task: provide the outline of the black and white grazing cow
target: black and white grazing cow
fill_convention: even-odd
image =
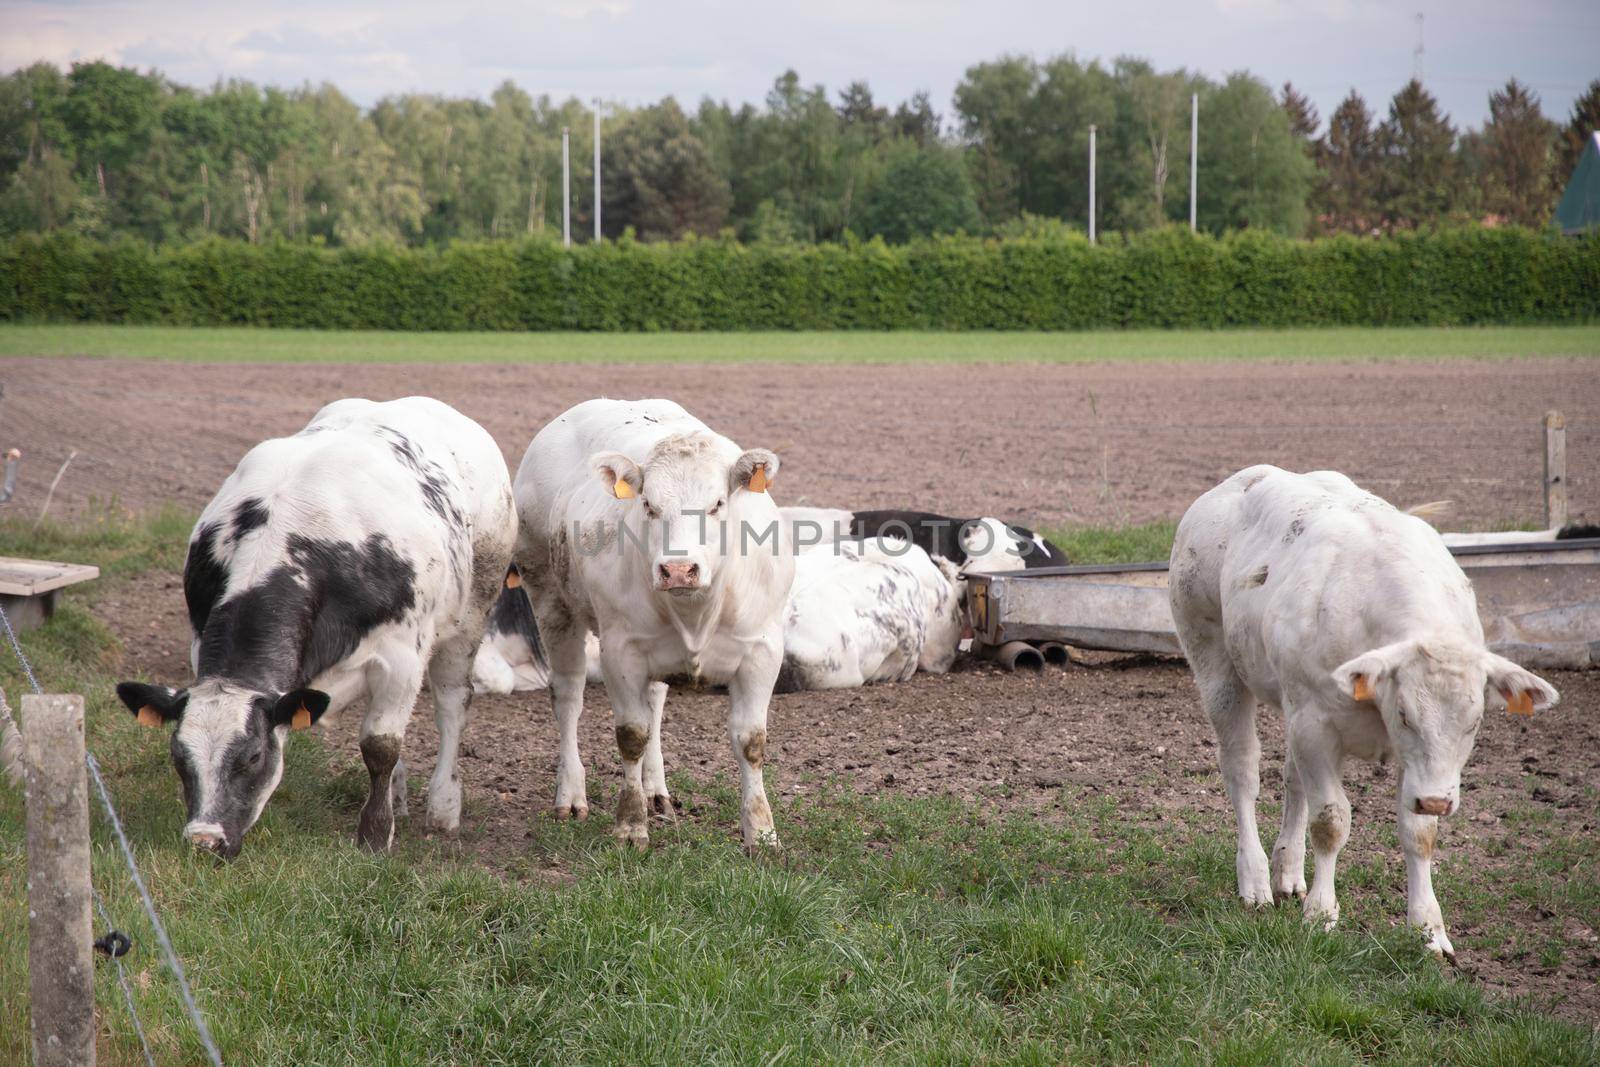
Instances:
[[[932,557],[949,560],[966,573],[983,573],[1068,565],[1069,559],[1062,549],[1028,528],[992,517],[960,518],[913,510],[852,510],[796,506],[782,509],[783,516],[799,552],[841,541],[883,537],[910,541]]]
[[[1305,916],[1331,925],[1340,914],[1334,888],[1335,861],[1349,834],[1351,809],[1340,780],[1344,758],[1398,759],[1398,829],[1408,871],[1408,920],[1423,929],[1435,953],[1453,954],[1430,878],[1438,820],[1459,806],[1460,783],[1489,695],[1521,715],[1555,704],[1559,696],[1548,683],[1487,649],[1470,582],[1433,529],[1333,472],[1296,474],[1265,465],[1242,470],[1199,498],[1179,524],[1170,564],[1171,604],[1177,632],[1218,737],[1221,770],[1238,819],[1237,887],[1246,904],[1260,905],[1305,893]],[[1257,700],[1284,713],[1287,739],[1283,823],[1269,864],[1258,835],[1255,811],[1260,750],[1255,724]],[[1315,862],[1309,894],[1303,876],[1308,815]]]
[[[660,725],[669,677],[690,674],[729,687],[729,730],[742,784],[741,827],[746,847],[778,844],[763,780],[768,704],[782,660],[784,610],[795,565],[767,487],[778,472],[778,457],[766,449],[743,450],[668,400],[618,401],[599,398],[573,407],[542,429],[530,445],[515,477],[514,493],[521,522],[516,558],[551,664],[551,691],[561,735],[555,806],[558,817],[587,815],[588,803],[576,732],[583,705],[586,633],[599,634],[601,672],[612,707],[623,772],[615,833],[621,843],[648,845],[648,812],[671,815],[660,746]]]
[[[394,802],[404,805],[403,736],[425,676],[431,685],[440,737],[437,765],[429,785],[428,815],[435,827],[450,832],[459,822],[461,791],[455,762],[470,694],[469,672],[492,604],[503,584],[515,540],[516,522],[506,464],[493,439],[477,424],[437,400],[414,397],[383,403],[351,398],[329,404],[293,437],[265,441],[249,451],[203,512],[189,542],[183,585],[194,636],[190,654],[195,680],[186,690],[124,681],[117,694],[145,726],[175,724],[170,747],[188,812],[187,839],[231,859],[282,777],[286,734],[362,697],[370,701],[359,744],[372,784],[359,823],[359,841],[381,850],[392,843]]]
[[[829,550],[818,549],[796,556],[794,582],[785,616],[784,665],[778,684],[780,691],[845,688],[880,682],[908,680],[916,671],[946,673],[956,658],[965,624],[963,604],[965,581],[951,561],[933,558],[917,546],[895,538],[875,538],[864,541],[839,541]]]

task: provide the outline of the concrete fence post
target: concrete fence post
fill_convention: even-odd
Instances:
[[[1569,518],[1569,506],[1566,476],[1566,422],[1563,414],[1558,411],[1549,411],[1544,417],[1544,483],[1547,529],[1558,529],[1567,525]]]
[[[26,804],[29,965],[32,1053],[38,1067],[81,1067],[95,1064],[94,976],[92,953],[89,810],[85,762],[84,701],[80,695],[25,695],[21,699]]]

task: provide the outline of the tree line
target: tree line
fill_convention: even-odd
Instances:
[[[652,240],[730,233],[748,242],[808,243],[880,236],[891,243],[938,233],[1011,235],[1083,228],[1087,213],[1087,145],[1091,124],[1097,128],[1099,227],[1129,234],[1188,219],[1190,95],[1200,98],[1199,226],[1214,234],[1248,227],[1290,235],[1388,232],[1489,217],[1532,227],[1545,225],[1588,133],[1600,126],[1600,78],[1589,86],[1563,125],[1543,116],[1537,96],[1513,79],[1489,97],[1490,115],[1482,130],[1457,131],[1422,84],[1407,83],[1378,115],[1352,90],[1323,127],[1308,99],[1286,83],[1278,93],[1243,71],[1218,81],[1126,57],[1107,65],[1064,55],[1045,61],[1012,55],[969,67],[945,116],[924,92],[889,107],[860,80],[835,93],[786,71],[758,106],[705,99],[690,113],[670,97],[645,107],[609,107],[602,122],[603,232]],[[0,235],[57,231],[176,244],[214,236],[350,246],[382,241],[410,246],[558,234],[561,223],[561,132],[572,128],[573,236],[583,240],[592,225],[592,112],[582,102],[532,96],[507,80],[486,101],[414,93],[388,97],[365,111],[330,84],[284,90],[232,79],[201,91],[150,73],[91,61],[64,71],[43,62],[0,77]]]

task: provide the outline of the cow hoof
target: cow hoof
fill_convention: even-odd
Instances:
[[[1457,962],[1453,947],[1445,932],[1441,929],[1430,933],[1424,932],[1428,939],[1427,947],[1429,951],[1451,965],[1456,966]]]
[[[628,848],[642,852],[648,850],[649,842],[647,830],[642,827],[619,826],[613,832],[619,847]]]
[[[1306,884],[1302,881],[1292,886],[1285,886],[1281,884],[1275,884],[1273,888],[1274,903],[1280,903],[1291,899],[1298,900],[1303,900],[1307,890]]]
[[[775,829],[767,828],[756,832],[745,834],[744,846],[746,853],[752,856],[758,856],[782,851],[782,846]]]
[[[569,805],[558,805],[552,809],[552,817],[561,821],[572,819],[581,821],[587,819],[589,811],[587,804],[573,804]]]
[[[676,822],[678,814],[678,802],[665,793],[648,796],[646,802],[647,809],[652,816],[667,822]]]

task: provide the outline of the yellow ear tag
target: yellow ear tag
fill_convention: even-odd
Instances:
[[[308,709],[303,705],[292,715],[290,725],[293,730],[302,730],[310,727],[312,723],[312,716]]]
[[[616,498],[621,499],[629,499],[637,496],[630,484],[619,477],[613,484],[613,491]]]
[[[1515,692],[1503,692],[1508,713],[1523,716],[1530,716],[1534,713],[1532,693],[1524,691],[1519,693]]]
[[[509,571],[505,579],[505,588],[510,589],[514,589],[520,587],[522,582],[519,572],[513,571]]]
[[[769,484],[764,465],[757,465],[747,483],[747,488],[751,491],[764,494]]]
[[[165,721],[160,712],[150,705],[144,705],[137,713],[137,722],[142,726],[154,728],[163,726]]]
[[[1353,675],[1352,684],[1352,690],[1353,698],[1357,701],[1371,701],[1375,696],[1374,690],[1367,676],[1363,674]]]

